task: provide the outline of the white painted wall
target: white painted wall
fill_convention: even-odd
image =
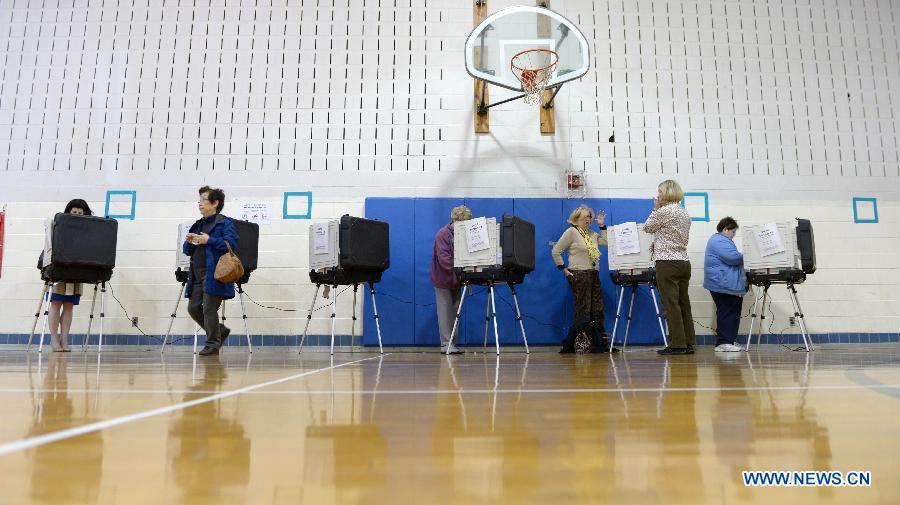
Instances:
[[[40,287],[35,267],[42,221],[74,197],[85,198],[101,213],[106,189],[138,190],[137,220],[120,222],[119,263],[113,283],[116,295],[149,333],[163,333],[177,289],[172,276],[176,223],[195,217],[196,187],[207,183],[225,188],[230,210],[237,201],[272,201],[280,209],[283,191],[313,191],[315,220],[361,213],[365,196],[561,196],[564,169],[586,168],[592,197],[652,196],[660,179],[675,178],[689,191],[709,191],[712,223],[695,223],[690,248],[695,269],[693,298],[698,321],[709,325],[713,304],[701,287],[702,251],[717,219],[728,214],[746,224],[808,216],[815,223],[820,269],[800,291],[812,332],[900,332],[900,273],[893,260],[900,245],[900,35],[900,4],[886,0],[684,2],[553,0],[552,7],[574,21],[592,42],[593,69],[581,80],[564,87],[557,100],[557,134],[540,136],[537,111],[517,101],[491,110],[491,135],[472,134],[472,82],[463,68],[462,44],[473,23],[470,3],[444,0],[242,0],[238,1],[132,0],[0,0],[0,202],[9,206],[0,295],[0,333],[27,333]],[[259,302],[306,310],[313,290],[306,275],[307,221],[281,220],[263,229],[261,265],[248,292]],[[304,315],[265,311],[250,307],[254,333],[299,333]],[[880,224],[853,224],[852,196],[878,197]],[[133,332],[110,298],[108,332]],[[778,292],[776,332],[784,325],[788,298]],[[511,96],[507,90],[491,89],[494,101]],[[186,334],[192,327],[182,318],[174,331]],[[517,3],[490,1],[489,11]],[[316,322],[313,333],[326,333],[325,320]]]

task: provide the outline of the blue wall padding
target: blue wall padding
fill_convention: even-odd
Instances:
[[[365,205],[365,217],[390,223],[391,267],[376,288],[383,341],[386,345],[439,345],[434,292],[430,279],[434,234],[449,222],[450,209],[458,205],[467,205],[476,217],[483,216],[500,218],[504,212],[516,215],[535,224],[536,269],[516,288],[530,344],[558,344],[564,337],[572,321],[573,299],[568,283],[552,261],[550,243],[556,241],[568,226],[566,221],[571,211],[583,203],[606,213],[608,225],[630,221],[643,222],[652,209],[652,199],[584,199],[436,198],[367,198]],[[486,288],[476,286],[465,300],[458,342],[464,345],[479,345],[483,343],[487,297]],[[635,301],[634,317],[628,344],[662,344],[647,286],[641,286]],[[508,286],[496,286],[495,293],[501,344],[521,344],[521,334],[515,316],[511,294]],[[618,296],[610,279],[605,246],[600,264],[607,332],[612,332]],[[364,306],[364,345],[378,345],[371,305],[367,296]],[[628,296],[626,292],[619,338],[623,335]],[[493,345],[494,333],[492,324],[488,334],[488,344]]]
[[[412,302],[413,285],[416,278],[414,271],[416,260],[413,239],[415,227],[414,218],[415,201],[411,199],[395,199],[376,202],[371,214],[377,215],[380,220],[390,223],[391,264],[389,269],[383,273],[382,282],[376,284],[376,291],[386,291],[396,297],[385,296],[380,293],[376,295],[384,345],[403,345],[412,343],[411,337],[415,319],[415,311]],[[364,299],[364,343],[377,345],[377,338],[369,294]],[[366,214],[370,215],[368,202]]]

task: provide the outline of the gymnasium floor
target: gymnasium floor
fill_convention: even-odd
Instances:
[[[446,357],[431,351],[392,350],[386,354],[306,352],[300,357],[292,349],[261,349],[252,355],[234,346],[218,357],[198,358],[181,349],[161,355],[155,350],[112,348],[104,352],[27,354],[20,350],[0,350],[0,504],[46,503],[157,504],[187,503],[294,504],[367,503],[464,504],[468,503],[809,504],[900,503],[900,354],[895,345],[826,345],[809,354],[768,345],[756,352],[718,356],[707,346],[692,357],[659,358],[647,347],[616,355],[561,356],[546,348],[528,355],[512,347],[499,357],[483,353]],[[742,485],[742,470],[871,470],[871,487],[750,488]]]

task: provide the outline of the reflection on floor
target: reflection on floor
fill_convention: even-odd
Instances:
[[[0,394],[3,420],[0,429],[0,503],[120,504],[200,503],[235,504],[425,503],[638,503],[643,504],[756,503],[900,503],[900,423],[900,354],[892,345],[824,346],[810,354],[768,345],[758,352],[717,355],[705,347],[693,356],[662,358],[643,348],[616,355],[561,355],[545,350],[527,355],[513,348],[499,357],[489,353],[443,356],[435,352],[345,353],[334,356],[310,351],[300,356],[288,349],[262,350],[250,355],[236,347],[217,357],[199,358],[184,352],[107,351],[102,354],[0,352]],[[740,473],[745,470],[803,470],[872,471],[872,487],[745,488]],[[44,443],[43,435],[58,433],[64,438]],[[112,420],[100,430],[80,427]]]

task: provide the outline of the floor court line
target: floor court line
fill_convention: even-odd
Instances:
[[[277,383],[273,382],[256,386],[234,390],[243,394],[268,396],[277,395],[329,395],[333,394],[348,395],[359,394],[382,395],[431,395],[454,394],[518,394],[522,393],[533,394],[589,394],[612,393],[707,392],[750,391],[823,391],[846,390],[900,390],[900,384],[866,384],[823,386],[757,386],[735,387],[696,387],[692,388],[676,387],[616,388],[509,388],[487,389],[415,390],[309,390],[258,391],[254,389]],[[149,390],[105,389],[0,389],[0,394],[35,393],[50,394],[55,393],[82,394],[185,394],[189,393],[200,394],[214,394],[218,392],[210,390]],[[306,373],[306,374],[332,369],[330,367]],[[364,360],[357,361],[335,366],[335,368]],[[297,379],[304,375],[292,376]],[[218,394],[233,393],[229,391]],[[283,382],[291,378],[277,381]]]
[[[286,382],[325,371],[337,369],[380,357],[382,355],[378,355],[313,370],[229,391],[222,392],[194,400],[179,403],[85,425],[66,429],[42,435],[0,445],[0,456],[6,455],[89,433],[180,410],[205,403],[235,396],[262,388]],[[96,390],[97,393],[104,390]]]

